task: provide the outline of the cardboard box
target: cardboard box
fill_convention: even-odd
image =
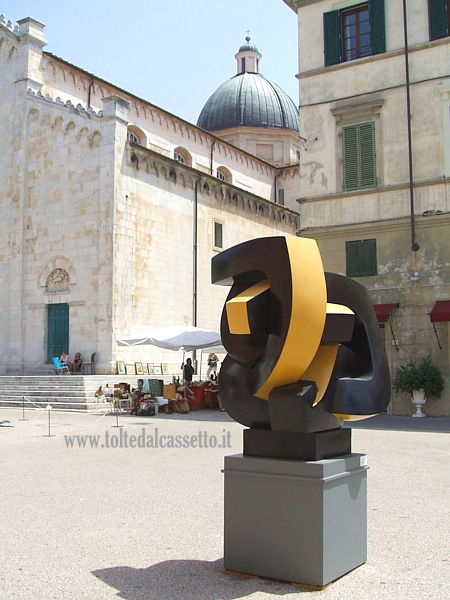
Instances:
[[[165,399],[174,400],[176,396],[176,386],[173,382],[172,384],[164,384],[163,389],[163,396]]]

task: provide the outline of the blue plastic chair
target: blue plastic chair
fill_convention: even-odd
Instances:
[[[52,359],[56,373],[59,374],[66,372],[70,374],[70,371],[68,365],[61,365],[58,358],[56,357],[52,357]]]

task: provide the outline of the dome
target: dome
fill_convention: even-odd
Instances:
[[[239,52],[249,52],[247,51],[254,52],[259,53],[259,52],[255,44],[249,42],[251,38],[247,36],[245,39],[246,39],[246,43],[242,45],[239,49]]]
[[[250,40],[247,35],[245,44],[241,45],[238,52],[235,56],[237,63],[237,74],[219,87],[206,102],[198,118],[197,126],[211,132],[238,127],[251,127],[285,129],[299,132],[299,115],[298,110],[291,98],[278,86],[265,78],[259,71],[260,60],[262,56],[255,45]]]
[[[240,126],[251,127],[290,129],[299,132],[299,120],[298,111],[293,101],[280,87],[264,78],[261,74],[244,72],[237,75],[224,83],[213,93],[204,106],[197,121],[198,126],[208,131],[216,131]]]

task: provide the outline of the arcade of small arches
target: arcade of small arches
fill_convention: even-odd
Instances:
[[[202,184],[198,187],[200,194],[211,197],[220,202],[228,204],[262,217],[288,224],[296,229],[299,229],[299,215],[287,208],[264,199],[253,197],[239,189],[234,188],[230,183],[205,173],[201,175]],[[139,177],[149,174],[169,180],[185,188],[194,189],[198,178],[191,172],[184,171],[185,164],[173,159],[170,165],[162,155],[151,150],[133,146],[129,155],[129,164]]]
[[[219,140],[215,140],[215,156],[222,156],[230,161],[236,162],[245,167],[265,175],[269,174],[270,168],[263,163]],[[80,104],[74,105],[69,99],[65,102],[58,97],[55,101],[48,93],[44,95],[29,88],[28,95],[36,99],[68,109],[80,116],[94,117],[101,118],[104,113],[100,110],[97,112],[90,107],[86,108]],[[142,128],[130,122],[127,128],[127,140],[147,148],[150,144],[148,136]],[[207,145],[209,151],[211,144],[211,140],[206,134],[196,133],[194,126],[189,126],[185,123],[185,129],[191,131],[193,140],[203,145]],[[180,146],[174,149],[177,153],[177,159],[181,162],[184,158],[185,164],[191,167],[193,163],[191,154],[184,146]],[[169,119],[173,124],[175,132],[183,137],[184,128],[173,119]],[[216,175],[222,179],[224,174],[228,182],[231,171],[228,175],[225,168],[221,170],[222,175]],[[168,124],[169,117],[166,118]],[[188,138],[192,138],[189,134]]]
[[[232,172],[224,166],[219,166],[216,171],[216,178],[204,174],[202,177],[210,177],[210,182],[207,187],[202,190],[205,194],[211,195],[217,199],[233,204],[256,214],[298,226],[298,217],[294,213],[290,214],[287,209],[278,206],[269,201],[245,200],[241,190],[238,194],[224,191],[222,185],[232,184]],[[176,182],[184,187],[194,188],[195,182],[195,177],[168,166],[164,161],[165,157],[161,154],[146,148],[139,143],[140,157],[135,150],[130,157],[131,164],[135,169],[145,173],[154,172],[157,177],[171,178]],[[49,111],[41,111],[33,107],[29,111],[28,116],[31,122],[40,122],[56,131],[60,130],[63,135],[76,137],[81,141],[85,140],[91,147],[100,145],[101,133],[97,128],[90,131],[84,121],[81,126],[71,119],[65,122],[62,115],[53,116]],[[188,166],[192,158],[186,149],[178,146],[175,151],[184,158],[184,162],[175,159],[176,164]],[[130,127],[129,133],[137,137],[144,134],[136,127]],[[146,154],[152,155],[151,160]],[[95,122],[89,121],[90,126]],[[221,184],[214,183],[219,180]],[[144,141],[139,137],[139,142]]]
[[[120,93],[130,104],[130,120],[149,119],[154,123],[171,131],[182,139],[186,139],[207,147],[211,146],[211,136],[194,126],[175,117],[140,99],[125,93],[121,89]],[[70,80],[71,85],[77,90],[91,91],[92,97],[99,96],[102,100],[112,95],[117,94],[117,90],[103,82],[97,80],[87,73],[84,78],[79,74],[72,73],[70,66],[63,63],[56,63],[54,57],[47,56],[47,68],[55,78],[57,72],[64,81]],[[268,169],[263,163],[235,149],[231,146],[216,139],[216,152],[223,153],[224,157],[230,160],[239,162],[243,165],[260,173],[264,173]],[[143,130],[131,123],[128,127],[130,134],[134,134],[139,141],[128,139],[148,148],[148,137]]]

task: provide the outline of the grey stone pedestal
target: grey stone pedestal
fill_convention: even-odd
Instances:
[[[234,455],[225,457],[224,567],[228,570],[275,579],[323,587],[367,561],[367,455],[353,453],[336,458],[313,461],[295,461]]]

